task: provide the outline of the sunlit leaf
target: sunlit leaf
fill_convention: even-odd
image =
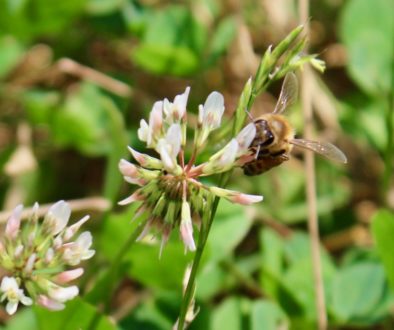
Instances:
[[[349,57],[348,64],[348,69],[351,76],[366,92],[377,95],[383,95],[391,90],[394,71],[392,60],[394,55],[393,40],[394,21],[392,0],[377,0],[373,2],[373,8],[369,0],[353,0],[347,2],[343,11],[342,20],[340,29],[341,35],[347,49]]]

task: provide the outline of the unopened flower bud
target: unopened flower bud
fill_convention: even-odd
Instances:
[[[60,284],[65,284],[76,279],[80,277],[84,272],[83,268],[77,268],[75,269],[74,269],[60,273],[56,276],[56,282]]]
[[[5,230],[5,236],[11,239],[14,239],[17,235],[19,230],[20,224],[20,220],[23,208],[23,205],[18,205],[13,211],[10,217],[7,222]]]

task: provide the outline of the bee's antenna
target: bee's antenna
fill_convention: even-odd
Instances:
[[[254,123],[254,119],[250,112],[246,109],[245,108],[245,112],[246,112],[248,116],[252,123],[253,121]]]

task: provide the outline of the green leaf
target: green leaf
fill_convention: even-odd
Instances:
[[[260,300],[253,302],[252,306],[251,315],[251,330],[259,330],[263,328],[266,330],[275,330],[284,328],[288,328],[289,324],[287,317],[280,307],[274,303],[270,301],[266,300]]]
[[[124,1],[125,0],[88,0],[86,4],[86,10],[89,14],[96,15],[104,15],[109,14],[119,9]]]
[[[157,239],[153,239],[147,236],[144,242],[137,242],[132,245],[124,258],[125,267],[124,270],[130,277],[149,287],[159,289],[172,289],[181,290],[182,281],[185,268],[193,256],[191,253],[185,254],[183,244],[176,229],[172,234],[172,238],[164,248],[161,257],[159,257],[160,243],[160,233]],[[138,225],[138,219],[130,223],[136,206],[132,206],[127,212],[117,216],[112,215],[107,220],[102,229],[102,240],[100,241],[101,251],[111,260],[116,254],[119,248],[123,246],[127,239]],[[114,251],[114,242],[116,242],[116,248]]]
[[[40,307],[34,307],[34,309],[39,327],[40,330],[71,330],[88,329],[94,325],[94,329],[99,330],[115,330],[120,329],[104,315],[99,312],[95,307],[85,302],[79,297],[67,303],[65,309],[56,313]]]
[[[157,74],[169,74],[183,76],[191,74],[197,70],[199,64],[197,56],[188,48],[179,46],[152,44],[144,43],[135,48],[132,54],[132,57],[135,62],[142,67],[147,70]]]
[[[167,299],[160,301],[159,297],[152,297],[152,298],[144,300],[145,301],[132,311],[132,314],[127,316],[125,319],[120,322],[120,326],[124,329],[129,329],[164,330],[171,329],[175,322],[175,318],[171,320],[165,312],[166,310],[168,313],[169,306],[173,303]],[[160,306],[160,303],[166,307]]]
[[[125,258],[130,264],[127,270],[129,276],[151,288],[164,289],[181,290],[182,281],[186,266],[191,260],[193,256],[191,253],[187,254],[184,253],[184,247],[177,236],[177,238],[168,242],[164,249],[161,257],[159,259],[159,246],[160,242],[154,245],[141,243],[136,243],[133,247],[132,251]]]
[[[260,231],[261,258],[262,260],[262,271],[260,277],[260,281],[264,291],[271,297],[276,297],[278,294],[278,283],[277,278],[279,278],[282,273],[283,269],[283,243],[280,237],[273,230],[267,229]]]
[[[53,122],[51,128],[56,143],[63,147],[73,147],[84,153],[92,156],[103,155],[116,151],[118,159],[123,152],[119,150],[119,140],[124,144],[128,143],[122,117],[111,99],[103,94],[97,86],[87,83],[83,83],[75,93],[69,95],[65,101],[64,106],[54,114]],[[115,146],[114,142],[118,143]]]
[[[380,210],[373,216],[372,221],[372,231],[376,244],[377,249],[384,266],[387,277],[392,288],[394,289],[394,259],[393,255],[394,247],[394,214],[387,210]]]
[[[231,17],[227,17],[220,21],[217,27],[214,32],[214,33],[210,42],[210,52],[208,62],[210,64],[214,64],[219,57],[226,52],[231,43],[235,36],[236,30],[236,23],[234,17],[229,16]]]
[[[224,269],[217,263],[211,263],[205,267],[203,267],[197,277],[198,289],[196,292],[196,296],[197,298],[205,301],[215,296],[219,292],[220,292],[227,283],[227,279],[228,275]]]
[[[383,268],[378,264],[370,262],[364,262],[348,266],[338,271],[332,282],[332,297],[330,306],[332,311],[336,317],[343,322],[367,316],[371,314],[384,297],[385,287],[385,281]]]
[[[224,329],[229,330],[241,330],[242,328],[241,299],[233,297],[226,300],[219,305],[214,311],[212,315],[211,325],[210,330],[220,330]]]
[[[394,26],[393,4],[392,0],[375,0],[371,6],[371,0],[352,0],[347,2],[343,10],[340,31],[343,40],[348,52],[348,70],[352,78],[368,93],[376,95],[383,95],[391,90],[391,83],[394,72],[392,63],[394,54],[394,40],[393,36]]]
[[[171,74],[181,76],[189,75],[197,71],[200,65],[200,59],[206,43],[206,38],[207,32],[204,26],[197,21],[186,6],[174,5],[170,5],[163,9],[152,13],[146,28],[146,31],[141,42],[133,51],[131,55],[134,61],[143,68],[157,74]]]
[[[232,253],[235,247],[239,244],[249,231],[253,220],[245,215],[244,207],[240,205],[231,203],[225,200],[222,200],[219,205],[209,236],[207,244],[212,254],[210,257],[210,261],[218,261]]]
[[[11,318],[9,322],[7,323],[6,327],[5,327],[1,329],[8,330],[17,330],[24,329],[35,330],[39,330],[36,318],[32,308],[23,308],[25,309],[18,310],[17,314]]]

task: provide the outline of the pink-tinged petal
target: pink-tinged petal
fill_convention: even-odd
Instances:
[[[63,310],[65,306],[64,304],[60,302],[50,298],[48,296],[44,295],[39,295],[38,300],[37,298],[37,303],[43,307],[44,307],[50,310],[57,311]]]
[[[74,269],[62,272],[57,275],[55,279],[55,282],[59,284],[65,284],[76,279],[80,277],[84,272],[83,268],[78,268]]]
[[[137,237],[136,241],[141,241],[147,234],[152,227],[154,222],[154,218],[152,216],[151,218],[147,220],[142,231],[138,237]]]
[[[251,195],[245,194],[235,191],[221,188],[217,187],[209,187],[209,190],[214,194],[220,197],[226,198],[227,199],[232,202],[244,205],[250,205],[250,204],[259,202],[263,200],[263,197],[258,195]]]
[[[123,177],[125,181],[129,183],[134,185],[143,186],[147,184],[147,181],[145,179],[139,178],[133,178],[126,176]]]
[[[13,211],[10,217],[7,222],[5,230],[5,236],[11,239],[14,239],[17,235],[20,227],[20,223],[22,211],[23,209],[23,205],[18,205]]]
[[[118,166],[121,173],[125,176],[131,177],[134,178],[138,178],[139,176],[139,174],[137,166],[123,159],[122,158],[119,162]]]
[[[159,254],[159,258],[160,260],[164,247],[166,244],[169,238],[171,231],[171,227],[169,226],[167,226],[163,228],[162,233],[162,238],[160,246]]]
[[[256,133],[256,128],[254,123],[250,123],[241,130],[237,136],[236,139],[239,145],[239,149],[237,153],[238,157],[248,152],[248,149],[250,145],[255,137]]]
[[[118,205],[126,205],[132,203],[136,201],[140,201],[144,200],[144,197],[138,190],[135,192],[130,196],[125,199],[118,202]]]
[[[128,147],[129,150],[137,162],[143,167],[150,169],[162,169],[163,165],[161,161],[158,159],[145,154],[140,153],[130,147]]]
[[[193,236],[193,228],[191,216],[190,211],[190,207],[189,205],[185,200],[182,204],[181,216],[180,231],[181,237],[186,247],[191,251],[195,251],[197,249],[196,248]]]
[[[82,225],[89,220],[90,216],[88,215],[87,215],[74,224],[66,228],[64,235],[64,240],[67,241],[73,237],[75,233],[79,230]]]
[[[63,303],[74,298],[78,295],[79,291],[78,287],[77,286],[63,287],[56,286],[56,287],[49,289],[48,292],[49,297],[59,302]]]
[[[235,195],[229,198],[232,201],[239,204],[245,205],[249,205],[255,203],[261,202],[263,200],[263,196],[257,195],[252,195],[240,193],[239,194],[235,194]]]

